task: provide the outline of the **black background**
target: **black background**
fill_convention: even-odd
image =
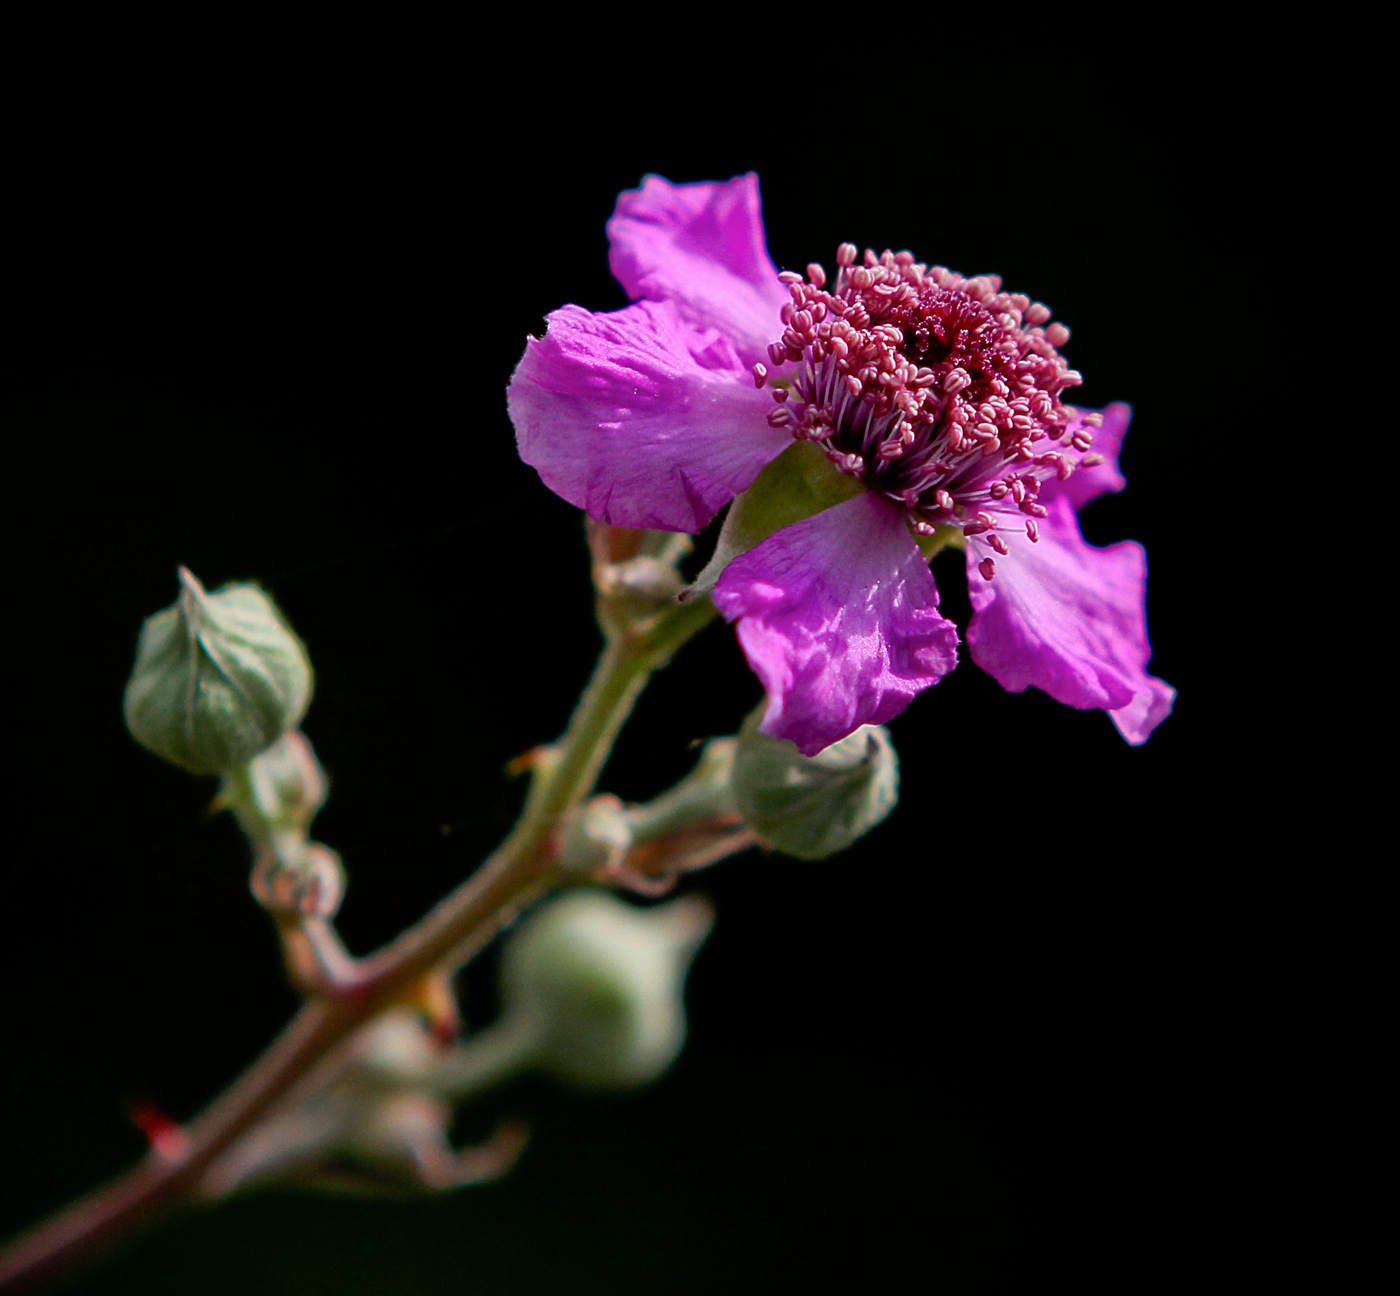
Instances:
[[[527,1081],[463,1114],[462,1137],[481,1135],[501,1111],[528,1118],[535,1137],[505,1182],[411,1205],[263,1194],[155,1231],[71,1288],[98,1293],[481,1293],[892,1290],[905,1271],[937,1291],[1137,1290],[1145,1274],[1182,1281],[1243,1228],[1242,1177],[1257,1170],[1256,1056],[1279,1008],[1259,953],[1272,904],[1263,860],[1233,808],[1254,761],[1234,623],[1215,616],[1236,577],[1201,465],[1242,435],[1240,329],[1202,304],[1259,256],[1253,187],[1271,132],[1245,105],[1227,104],[1208,58],[1158,82],[1051,31],[971,37],[905,80],[853,62],[836,92],[813,81],[811,51],[756,47],[708,69],[531,63],[509,95],[480,89],[495,53],[478,46],[468,72],[399,59],[230,78],[201,94],[198,68],[167,90],[136,78],[114,96],[56,93],[37,112],[15,191],[25,230],[10,247],[6,405],[11,793],[6,851],[0,1229],[13,1230],[133,1161],[143,1145],[121,1113],[134,1096],[191,1116],[265,1044],[294,1009],[232,825],[203,815],[213,787],[163,767],[125,737],[119,702],[141,618],[173,601],[177,562],[213,587],[232,578],[264,581],[309,645],[319,682],[306,727],[334,781],[316,834],[342,852],[352,877],[341,928],[357,952],[386,940],[465,875],[512,823],[521,792],[501,766],[562,727],[596,651],[579,517],[516,459],[502,393],[528,333],[564,301],[603,311],[626,303],[607,271],[604,225],[616,195],[650,170],[681,182],[759,171],[770,248],[782,268],[827,262],[844,239],[1002,277],[1068,322],[1086,404],[1133,403],[1125,494],[1094,503],[1082,521],[1089,539],[1147,544],[1153,671],[1180,688],[1177,710],[1143,749],[1127,749],[1105,716],[1003,691],[968,661],[893,724],[905,791],[893,818],[847,855],[815,865],[749,853],[693,880],[720,914],[690,979],[691,1043],[671,1075],[639,1097],[598,1100]],[[651,796],[688,768],[691,740],[733,730],[759,694],[728,629],[712,627],[652,684],[603,779],[623,797]],[[467,1011],[480,1022],[492,1012],[489,960],[467,977]],[[968,615],[959,561],[935,565],[950,616]]]

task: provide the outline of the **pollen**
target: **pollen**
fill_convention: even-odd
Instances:
[[[782,333],[767,349],[771,366],[755,365],[754,383],[770,386],[776,403],[768,421],[820,446],[836,468],[900,504],[918,534],[951,524],[1001,556],[1008,553],[1007,534],[1035,542],[1047,508],[1036,501],[1042,482],[1103,461],[1089,452],[1100,417],[1065,403],[1064,394],[1083,381],[1058,352],[1071,335],[1044,304],[1004,290],[998,275],[970,277],[917,261],[908,251],[859,254],[854,244],[839,247],[833,279],[819,263],[779,276],[790,294],[781,311]],[[996,565],[989,556],[978,567],[991,580]]]

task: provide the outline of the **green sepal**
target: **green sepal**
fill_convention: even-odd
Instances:
[[[727,564],[781,529],[855,497],[863,488],[858,479],[837,471],[823,451],[810,441],[795,441],[762,471],[753,484],[733,501],[724,520],[713,556],[691,586],[681,593],[684,600],[711,592]]]

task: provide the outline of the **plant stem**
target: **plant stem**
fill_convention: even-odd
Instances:
[[[170,1209],[197,1198],[200,1179],[216,1158],[271,1110],[291,1098],[331,1060],[356,1031],[383,1010],[407,998],[433,969],[459,966],[485,947],[522,909],[550,888],[554,866],[554,839],[564,817],[590,793],[620,729],[651,674],[714,616],[714,609],[707,599],[673,604],[620,630],[610,625],[607,645],[553,758],[540,771],[519,824],[496,852],[469,878],[424,917],[325,994],[310,998],[267,1052],[185,1129],[186,1141],[176,1156],[153,1153],[125,1175],[75,1202],[15,1241],[0,1257],[0,1292],[16,1292],[55,1276]]]

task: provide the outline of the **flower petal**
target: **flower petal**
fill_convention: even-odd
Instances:
[[[1077,511],[1102,494],[1120,491],[1127,485],[1119,466],[1118,459],[1131,416],[1131,407],[1118,401],[1101,411],[1103,418],[1103,426],[1093,431],[1093,452],[1103,455],[1105,462],[1097,467],[1076,469],[1064,483],[1053,477],[1045,483],[1039,498],[1045,503],[1055,496],[1063,496],[1069,499]],[[1070,425],[1072,430],[1077,430],[1081,423],[1077,420]]]
[[[714,601],[727,620],[739,622],[737,633],[748,660],[764,684],[769,701],[760,731],[793,741],[804,755],[812,755],[864,724],[879,724],[902,712],[914,696],[952,670],[956,662],[956,627],[937,612],[938,595],[932,574],[906,528],[900,509],[871,491],[783,529],[729,564],[713,592]]]
[[[1040,522],[1040,543],[1014,536],[1007,556],[996,556],[980,536],[968,541],[969,591],[974,612],[966,637],[973,660],[1013,693],[1034,685],[1068,706],[1107,709],[1129,742],[1140,744],[1170,711],[1174,690],[1144,670],[1151,654],[1145,627],[1146,558],[1142,545],[1129,541],[1098,549],[1083,540],[1070,500],[1062,495],[1048,500],[1049,515]],[[989,556],[995,559],[995,578],[986,582],[978,572],[978,563]]]
[[[766,345],[778,339],[785,328],[779,314],[789,297],[767,252],[761,215],[757,175],[751,173],[722,183],[673,184],[657,176],[646,176],[640,189],[621,193],[607,228],[612,272],[632,298],[673,301],[685,319],[698,326],[715,328],[730,338],[747,364],[767,359]]]
[[[1170,714],[1177,691],[1158,678],[1146,676],[1147,689],[1134,695],[1134,700],[1127,706],[1108,713],[1122,735],[1130,744],[1138,745],[1146,741],[1155,728]]]
[[[618,526],[697,532],[791,442],[791,433],[770,427],[765,416],[773,404],[767,392],[758,390],[725,337],[686,325],[671,303],[641,302],[612,314],[593,314],[570,304],[549,315],[546,336],[530,340],[507,393],[521,458],[535,467],[551,490],[599,519]]]

